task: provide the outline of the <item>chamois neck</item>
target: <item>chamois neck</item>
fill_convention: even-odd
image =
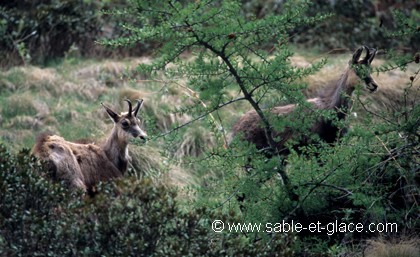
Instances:
[[[103,148],[109,160],[123,173],[125,172],[127,168],[128,156],[128,142],[126,138],[120,135],[119,136],[118,130],[115,126],[107,139],[104,144]]]
[[[341,76],[338,81],[318,96],[320,97],[325,105],[325,109],[335,109],[339,110],[344,111],[350,107],[350,101],[349,96],[353,93],[354,89],[354,81],[352,69],[348,68]]]

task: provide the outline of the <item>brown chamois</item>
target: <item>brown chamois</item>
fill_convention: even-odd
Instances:
[[[370,75],[370,65],[376,54],[376,49],[363,46],[355,51],[352,58],[349,62],[349,65],[336,83],[325,89],[318,97],[306,100],[315,108],[325,110],[335,110],[338,119],[343,119],[347,116],[347,112],[351,106],[351,102],[349,98],[355,89],[356,85],[363,81],[366,87],[371,92],[376,91],[378,85]],[[240,134],[243,139],[255,144],[258,149],[267,149],[269,146],[263,126],[261,124],[261,120],[255,109],[244,114],[233,126],[233,136]],[[328,143],[334,143],[340,135],[342,131],[334,124],[333,119],[320,118],[313,123],[308,134],[317,134],[319,138]],[[280,154],[285,155],[290,154],[285,144],[290,139],[296,136],[296,132],[287,127],[284,131],[273,131],[273,137],[276,141],[276,147]],[[293,112],[296,107],[295,103],[290,105],[280,106],[272,108],[271,113],[280,116],[287,115]],[[301,139],[296,147],[308,145],[310,141],[308,135],[301,135]],[[366,55],[363,59],[358,61],[364,49],[366,51]]]
[[[94,185],[100,181],[105,181],[114,178],[123,176],[127,170],[128,162],[130,158],[128,154],[128,142],[131,137],[138,137],[145,141],[147,135],[139,126],[140,121],[137,117],[138,112],[142,105],[143,100],[137,100],[137,104],[133,111],[131,101],[125,100],[128,104],[128,112],[119,115],[107,106],[101,103],[114,124],[112,131],[104,142],[98,145],[94,144],[85,144],[70,142],[61,137],[56,135],[42,134],[38,136],[32,152],[36,157],[47,162],[49,166],[49,170],[51,175],[54,180],[63,180],[70,184],[72,188],[80,188],[85,191],[91,190]]]

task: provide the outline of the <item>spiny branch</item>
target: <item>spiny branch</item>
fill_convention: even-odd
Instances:
[[[279,166],[282,166],[283,161],[277,148],[273,136],[272,126],[257,102],[253,98],[251,94],[248,91],[242,78],[230,60],[223,51],[220,51],[211,45],[206,41],[202,40],[194,31],[193,34],[196,39],[197,43],[201,45],[212,52],[221,59],[227,65],[228,69],[236,81],[237,84],[240,88],[244,96],[244,99],[248,101],[257,113],[261,120],[264,125],[264,129],[266,138],[269,144],[271,152],[279,158]],[[286,189],[288,195],[291,201],[295,201],[299,199],[298,195],[295,194],[289,178],[285,171],[283,169],[279,169],[278,172],[281,177]]]
[[[157,139],[158,138],[163,137],[176,131],[182,128],[191,124],[196,121],[201,119],[210,114],[222,108],[223,107],[238,101],[245,100],[245,98],[244,97],[240,97],[226,102],[217,106],[193,119],[181,125],[176,127],[171,130],[154,137],[155,138],[151,138],[151,140]]]

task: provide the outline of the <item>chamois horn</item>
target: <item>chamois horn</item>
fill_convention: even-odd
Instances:
[[[366,46],[363,46],[359,48],[355,51],[351,60],[349,63],[352,64],[357,64],[359,61],[359,59],[364,49],[368,49],[367,48]],[[367,51],[368,53],[368,50]]]
[[[363,58],[362,63],[370,65],[373,60],[376,54],[377,50],[375,48],[371,48],[367,46],[363,46],[363,47],[366,51],[366,55],[364,59]]]
[[[137,117],[138,112],[142,105],[143,101],[143,99],[137,99],[136,102],[137,100],[137,104],[134,110],[134,116]]]
[[[128,110],[128,116],[131,117],[132,115],[132,104],[130,100],[128,99],[123,100],[126,101],[128,104],[129,109]]]

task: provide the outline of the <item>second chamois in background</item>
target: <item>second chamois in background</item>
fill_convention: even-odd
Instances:
[[[96,184],[100,181],[105,181],[114,178],[123,176],[127,169],[130,158],[128,154],[128,143],[130,138],[140,138],[145,140],[147,136],[145,132],[140,128],[140,122],[137,116],[138,112],[142,105],[143,100],[137,100],[137,104],[133,111],[131,102],[127,100],[129,112],[118,114],[109,107],[103,104],[102,105],[113,122],[115,126],[104,142],[99,144],[83,144],[70,142],[59,136],[44,133],[38,136],[32,151],[34,155],[49,164],[49,171],[54,180],[63,180],[69,183],[71,187],[89,191]]]
[[[351,106],[351,102],[350,98],[356,87],[360,82],[364,83],[367,89],[373,92],[377,90],[378,85],[370,75],[371,68],[370,65],[376,54],[376,49],[363,46],[355,51],[350,61],[348,66],[337,82],[328,87],[320,94],[315,98],[305,100],[314,108],[322,110],[331,110],[335,112],[336,117],[326,118],[322,117],[317,119],[311,126],[309,131],[304,135],[300,135],[299,142],[295,147],[299,147],[307,145],[311,142],[309,134],[317,134],[321,140],[327,143],[334,143],[342,133],[334,120],[341,120],[346,118],[347,113]],[[240,135],[243,139],[256,145],[257,149],[268,149],[270,146],[267,139],[265,130],[260,117],[256,111],[252,110],[244,114],[233,126],[233,136]],[[282,131],[274,131],[272,136],[276,141],[276,147],[278,152],[283,155],[288,155],[289,151],[285,144],[289,139],[296,138],[296,131],[287,127]],[[278,115],[280,117],[291,114],[296,108],[296,104],[275,107],[270,110],[272,114]],[[359,60],[364,50],[367,52],[363,60]]]

